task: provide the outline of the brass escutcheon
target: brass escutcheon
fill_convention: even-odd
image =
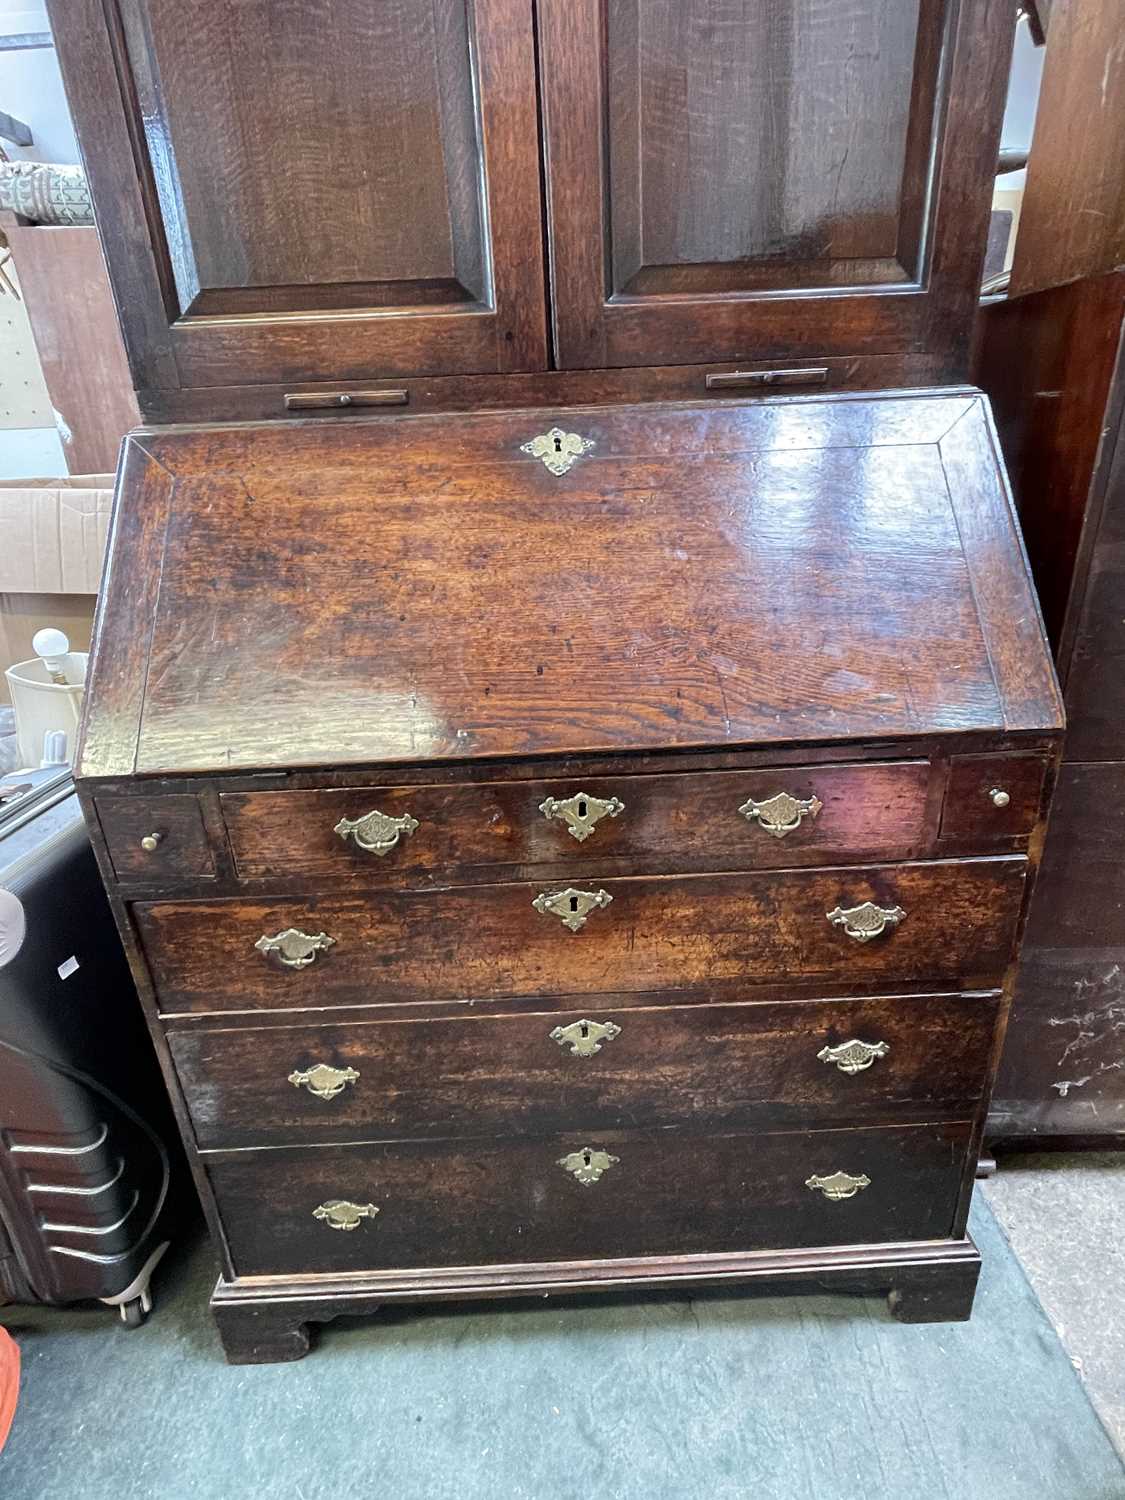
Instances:
[[[580,842],[585,841],[593,832],[598,822],[605,817],[616,818],[624,809],[624,804],[616,797],[603,799],[583,793],[577,793],[566,799],[546,798],[538,808],[547,820],[558,819],[566,822],[570,835]]]
[[[296,1087],[305,1087],[310,1094],[325,1100],[331,1100],[341,1093],[348,1085],[356,1082],[360,1076],[357,1070],[351,1067],[340,1069],[321,1062],[306,1070],[296,1070],[288,1076],[288,1081]]]
[[[418,820],[408,814],[397,817],[387,815],[378,810],[373,810],[357,819],[341,818],[333,830],[346,841],[350,836],[359,848],[382,857],[395,847],[402,836],[411,834],[420,826]]]
[[[607,907],[612,901],[612,896],[604,890],[593,892],[569,888],[555,893],[540,893],[532,902],[533,907],[542,914],[556,915],[570,931],[577,932],[585,925],[589,913],[594,909]]]
[[[363,1219],[373,1219],[379,1212],[379,1208],[370,1203],[362,1205],[345,1200],[330,1200],[313,1209],[313,1217],[327,1224],[330,1229],[345,1231],[355,1230]]]
[[[749,821],[757,820],[766,831],[780,838],[797,829],[806,816],[815,819],[824,806],[815,795],[807,799],[798,799],[785,792],[781,792],[763,801],[749,800],[737,810]]]
[[[608,1169],[619,1163],[619,1158],[606,1152],[588,1147],[583,1147],[557,1160],[557,1165],[575,1177],[578,1182],[585,1186],[595,1184]]]
[[[547,432],[539,435],[521,445],[521,451],[541,461],[552,475],[560,476],[568,472],[578,458],[595,447],[594,441],[573,432],[569,433],[555,426]]]
[[[908,914],[899,907],[883,908],[869,901],[854,908],[846,909],[839,907],[825,914],[831,925],[842,926],[847,936],[859,942],[866,942],[878,937],[886,930],[895,928]]]
[[[622,1028],[613,1023],[603,1023],[582,1019],[563,1027],[555,1027],[549,1034],[549,1038],[562,1046],[569,1045],[573,1056],[588,1057],[600,1052],[603,1042],[613,1041],[620,1033]]]
[[[297,969],[306,967],[314,962],[318,955],[334,945],[336,940],[324,932],[313,935],[294,928],[288,928],[273,936],[263,935],[255,942],[254,947],[266,957],[274,956],[284,966]]]
[[[872,1044],[854,1038],[846,1042],[833,1046],[826,1045],[817,1054],[818,1059],[826,1063],[834,1063],[840,1071],[850,1075],[870,1068],[875,1060],[887,1056],[890,1045],[883,1041]]]
[[[842,1171],[838,1171],[828,1176],[810,1176],[805,1185],[810,1189],[821,1191],[825,1197],[833,1201],[839,1201],[853,1197],[860,1191],[870,1186],[871,1180],[864,1174],[854,1176]]]

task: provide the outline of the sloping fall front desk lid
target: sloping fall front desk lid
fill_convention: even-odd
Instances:
[[[125,446],[78,773],[88,777],[702,747],[749,746],[1059,727],[1058,694],[983,397],[968,391],[920,395],[338,420],[140,431]]]

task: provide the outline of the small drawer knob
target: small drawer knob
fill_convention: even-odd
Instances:
[[[141,847],[143,851],[150,854],[155,852],[163,840],[164,836],[163,832],[152,832],[143,836],[141,840]]]
[[[1005,790],[1001,788],[992,788],[989,793],[989,797],[993,805],[999,809],[1003,809],[1009,806],[1011,799],[1009,793]]]

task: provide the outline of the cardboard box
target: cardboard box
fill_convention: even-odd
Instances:
[[[52,625],[67,632],[72,650],[88,650],[97,593],[100,584],[112,502],[113,474],[45,479],[0,480],[0,671],[33,655],[31,641],[38,629]],[[10,702],[6,683],[0,674],[0,702]]]
[[[114,479],[112,475],[71,476],[65,479],[0,480],[0,593],[96,595],[99,587],[109,525]]]

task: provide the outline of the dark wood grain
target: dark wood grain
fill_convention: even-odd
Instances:
[[[401,378],[381,388],[369,381],[299,382],[177,390],[149,389],[140,393],[144,420],[155,423],[272,419],[286,412],[285,396],[295,392],[406,390],[411,411],[463,411],[698,399],[724,394],[706,389],[708,374],[730,372],[737,367],[729,362],[598,370],[553,370],[540,373]],[[818,363],[827,368],[826,389],[846,391],[919,388],[955,384],[963,373],[961,363],[939,354],[889,354],[820,359]],[[808,360],[749,360],[737,361],[738,370],[771,370],[807,364]],[[349,414],[345,408],[321,412],[324,422],[334,422]],[[737,391],[729,393],[735,400],[747,393]]]
[[[170,1032],[169,1038],[200,1149],[375,1140],[451,1138],[565,1130],[576,1120],[588,1128],[700,1126],[775,1128],[958,1117],[974,1109],[980,1094],[980,1056],[987,1053],[999,1003],[995,993],[848,1001],[662,1006],[401,1022],[361,1021],[330,1027],[311,1014],[280,1027],[231,1026]],[[579,1056],[550,1033],[584,1019],[617,1025],[620,1031],[593,1056]],[[359,1073],[334,1099],[323,1099],[288,1081],[290,1074],[319,1063]],[[849,1076],[817,1053],[855,1038],[890,1049],[863,1071]]]
[[[196,879],[214,876],[215,867],[206,836],[198,799],[189,795],[171,795],[141,799],[109,796],[96,799],[96,809],[116,875],[120,879],[159,879],[162,871],[174,870],[178,877]],[[141,840],[152,837],[158,839],[157,848],[150,850],[143,847]]]
[[[786,355],[944,348],[964,363],[983,254],[1015,6],[963,3],[886,6],[866,0],[842,13],[810,5],[670,5],[661,0],[545,0],[539,7],[542,53],[553,60],[543,74],[549,233],[556,344],[563,366],[652,364],[743,353]],[[929,245],[925,276],[918,263],[924,237]],[[929,176],[933,143],[941,170]],[[925,229],[928,184],[933,200]]]
[[[591,913],[581,931],[568,931],[557,916],[532,908],[541,887],[521,884],[467,887],[433,892],[385,892],[376,903],[361,897],[312,897],[284,902],[246,901],[138,904],[133,908],[165,1012],[303,1008],[311,1006],[689,989],[727,982],[743,988],[777,979],[829,986],[835,981],[989,987],[1001,979],[1009,959],[1027,861],[1015,858],[865,869],[605,881],[613,904]],[[304,969],[288,969],[253,949],[258,938],[290,927],[335,938],[335,945]],[[869,901],[908,913],[897,929],[860,943],[826,920],[826,913]]]
[[[421,11],[401,0],[371,8],[331,3],[318,9],[215,3],[204,20],[165,0],[83,0],[55,8],[53,19],[61,63],[96,205],[135,380],[141,392],[314,379],[369,379],[383,374],[542,369],[547,365],[531,0],[447,0]]]
[[[148,656],[120,668],[147,677],[137,767],[145,773],[786,741],[1047,726],[1061,714],[982,405],[969,397],[810,403],[576,410],[565,421],[597,446],[559,478],[520,446],[551,423],[547,413],[274,425],[147,435],[141,441],[177,476],[169,528],[134,565],[165,573]],[[143,485],[125,484],[119,502],[126,531],[150,504]],[[133,762],[82,758],[82,775],[117,774]],[[513,507],[535,527],[533,545],[512,521]],[[493,605],[478,608],[485,577]]]
[[[515,870],[636,869],[639,862],[652,873],[828,864],[867,857],[910,859],[922,852],[930,768],[924,761],[889,765],[796,767],[763,772],[724,772],[443,786],[351,788],[346,790],[254,792],[221,796],[223,813],[240,878],[264,879],[300,876],[393,883],[475,878],[498,879]],[[356,819],[374,808],[394,817],[412,815],[421,825],[384,856],[367,852],[334,831],[341,818]],[[799,826],[780,838],[738,812],[751,799],[765,800],[780,792],[823,804],[817,815],[806,815]],[[580,842],[563,819],[544,816],[542,803],[582,794],[619,803],[618,813],[604,816]]]
[[[976,838],[984,842],[1006,835],[1030,835],[1041,815],[1048,764],[1045,757],[1009,755],[1011,756],[957,756],[952,759],[941,824],[941,838]],[[1010,800],[999,808],[993,800],[993,792],[1000,792]]]
[[[395,1268],[487,1265],[648,1255],[734,1252],[771,1248],[936,1239],[951,1235],[960,1173],[953,1165],[965,1148],[967,1126],[955,1124],[865,1130],[677,1137],[663,1132],[572,1133],[527,1141],[408,1144],[240,1154],[208,1160],[208,1173],[228,1228],[234,1264],[239,1276],[325,1274]],[[556,1164],[560,1156],[588,1145],[620,1157],[597,1183],[583,1186]],[[338,1198],[376,1206],[380,1214],[351,1232],[334,1231],[312,1216],[319,1203]],[[808,1176],[839,1171],[868,1175],[872,1184],[849,1200],[833,1202],[805,1186]]]

